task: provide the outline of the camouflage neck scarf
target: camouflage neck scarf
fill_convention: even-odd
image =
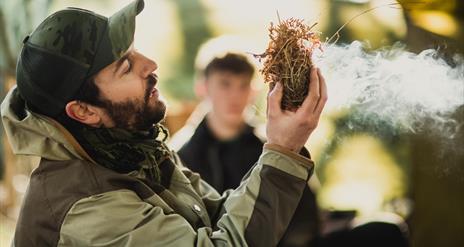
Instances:
[[[156,183],[159,183],[161,179],[159,165],[165,160],[171,157],[171,153],[164,142],[168,136],[167,130],[161,125],[157,124],[147,131],[128,131],[123,129],[113,128],[85,128],[82,132],[82,137],[87,150],[90,149],[92,158],[98,163],[103,166],[120,173],[127,173],[135,171],[146,173],[147,178]]]

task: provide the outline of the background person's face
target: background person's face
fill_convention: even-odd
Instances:
[[[164,117],[166,108],[164,102],[160,101],[158,91],[155,87],[157,82],[157,78],[154,72],[157,68],[157,64],[151,60],[131,48],[123,58],[106,67],[96,75],[95,81],[100,91],[100,98],[103,104],[104,112],[102,116],[105,127],[115,127],[133,130],[143,130],[148,129],[155,123],[161,121]]]
[[[246,74],[236,74],[226,71],[213,71],[206,80],[207,97],[211,100],[213,113],[223,121],[230,124],[240,124],[243,120],[243,112],[250,100],[251,90],[250,81],[251,83],[251,76]]]

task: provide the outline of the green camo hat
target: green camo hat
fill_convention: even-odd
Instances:
[[[142,10],[144,6],[143,0],[136,0],[108,18],[88,10],[76,8],[69,8],[56,12],[48,17],[28,36],[23,40],[24,44],[17,65],[17,84],[19,92],[26,101],[42,113],[54,117],[64,110],[65,105],[73,99],[87,78],[92,76],[105,67],[122,57],[133,42],[135,27],[135,18]]]

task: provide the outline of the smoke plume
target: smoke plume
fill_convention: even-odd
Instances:
[[[418,54],[405,51],[400,45],[371,52],[366,52],[361,43],[356,41],[348,45],[327,45],[322,52],[314,55],[315,64],[320,67],[326,79],[329,92],[329,100],[326,108],[333,109],[349,109],[354,110],[364,119],[368,119],[374,124],[387,124],[403,132],[415,133],[422,130],[432,122],[435,130],[442,134],[452,138],[457,129],[463,125],[449,116],[458,108],[464,105],[464,64],[461,57],[453,59],[454,67],[438,57],[438,50],[425,50]]]

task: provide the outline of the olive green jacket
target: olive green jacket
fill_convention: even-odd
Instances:
[[[15,233],[13,246],[206,246],[297,246],[306,244],[311,237],[312,218],[300,213],[296,221],[297,208],[301,208],[305,193],[308,189],[307,182],[313,170],[312,160],[277,146],[266,145],[257,163],[238,188],[220,195],[194,173],[178,164],[178,160],[170,160],[168,164],[161,163],[162,181],[166,189],[150,187],[144,181],[143,174],[120,174],[96,164],[83,150],[72,136],[61,126],[51,119],[28,111],[15,88],[8,93],[1,106],[2,121],[14,154],[41,156],[41,160],[38,168],[32,173],[30,183],[22,206]]]

